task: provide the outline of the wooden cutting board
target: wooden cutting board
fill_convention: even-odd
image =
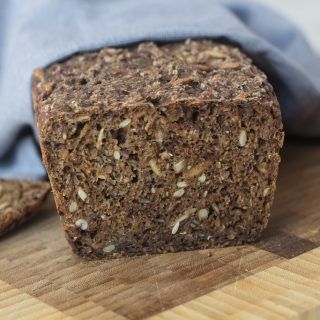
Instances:
[[[47,203],[41,215],[35,220],[0,240],[0,319],[144,319],[255,319],[320,319],[320,144],[305,145],[296,142],[288,144],[283,151],[283,159],[277,193],[270,223],[261,240],[255,245],[125,259],[110,261],[88,262],[72,254],[64,238],[52,200]]]

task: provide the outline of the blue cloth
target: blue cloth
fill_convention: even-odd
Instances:
[[[41,163],[36,139],[31,97],[31,72],[37,67],[43,67],[79,51],[97,49],[104,46],[118,46],[145,40],[168,41],[189,38],[199,38],[203,37],[226,40],[239,45],[269,77],[280,100],[285,127],[288,132],[302,136],[320,136],[320,62],[308,45],[300,31],[292,24],[271,10],[249,1],[241,0],[122,0],[0,0],[0,177],[19,177],[39,178],[45,175],[45,171]]]

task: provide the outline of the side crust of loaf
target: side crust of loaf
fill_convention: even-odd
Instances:
[[[200,249],[254,242],[266,227],[275,190],[283,136],[280,108],[272,88],[263,73],[255,67],[249,59],[235,47],[219,44],[209,40],[185,41],[187,42],[164,44],[144,43],[127,48],[106,48],[96,52],[79,54],[43,70],[36,70],[34,74],[33,97],[43,157],[67,239],[75,253],[86,258],[116,257]]]

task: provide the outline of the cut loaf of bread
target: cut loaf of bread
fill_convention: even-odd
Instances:
[[[181,251],[240,244],[255,241],[267,224],[275,190],[283,136],[281,117],[278,101],[264,73],[252,64],[251,60],[237,48],[207,40],[188,41],[165,44],[143,43],[125,48],[105,48],[97,52],[77,54],[44,70],[34,71],[33,97],[43,157],[67,239],[76,253],[87,258],[115,257]]]

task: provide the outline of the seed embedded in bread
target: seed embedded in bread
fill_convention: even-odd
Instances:
[[[149,164],[152,170],[155,174],[156,175],[160,177],[162,174],[157,164],[156,160],[152,159],[149,162]]]
[[[179,181],[178,183],[177,181],[177,187],[180,188],[186,188],[188,186],[187,182],[183,181]]]
[[[178,190],[174,192],[173,196],[177,198],[182,197],[184,195],[185,191],[183,188],[182,189],[178,189]]]
[[[128,126],[131,122],[131,119],[127,119],[129,118],[126,119],[121,122],[120,121],[119,128],[124,128]]]
[[[198,181],[201,183],[204,183],[206,179],[206,175],[204,174],[202,174],[202,175],[198,177]]]
[[[87,230],[88,228],[88,222],[84,219],[78,219],[75,223],[76,226],[82,230]]]
[[[240,147],[244,147],[246,145],[247,141],[247,134],[245,130],[243,128],[240,132],[239,139],[239,145]]]
[[[103,252],[108,253],[110,253],[115,250],[115,245],[111,244],[108,245],[103,248]]]
[[[74,201],[72,201],[69,206],[69,211],[70,213],[74,213],[78,208],[78,206],[76,202]]]
[[[179,220],[178,222],[175,222],[177,223],[173,226],[172,230],[171,234],[172,232],[172,235],[175,235],[177,232],[179,228],[180,224]]]
[[[87,195],[85,191],[80,187],[78,189],[78,195],[81,200],[84,201],[87,199]]]
[[[176,174],[177,172],[177,174],[180,173],[185,167],[185,160],[182,160],[178,161],[178,162],[174,164],[173,168]]]
[[[120,160],[121,156],[119,151],[117,150],[115,150],[113,154],[114,159],[116,160]]]
[[[209,211],[206,209],[200,209],[198,212],[198,216],[200,220],[203,220],[208,218]]]

